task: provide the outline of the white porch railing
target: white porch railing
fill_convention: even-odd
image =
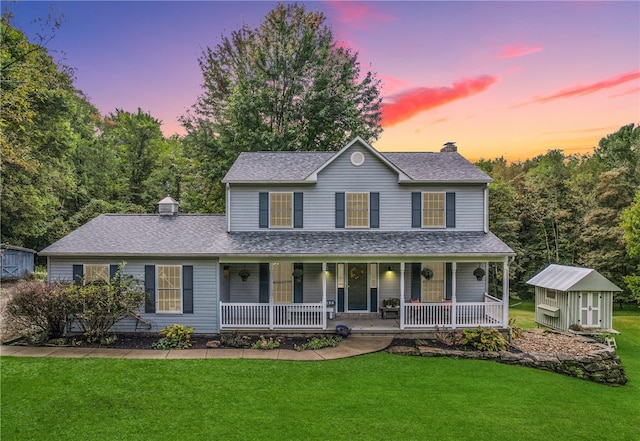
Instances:
[[[220,328],[266,328],[271,329],[294,328],[318,328],[323,329],[325,325],[325,310],[322,303],[288,303],[284,304],[252,303],[221,303],[220,307],[221,313]]]
[[[455,312],[455,323],[456,327],[475,327],[479,326],[488,327],[502,326],[503,303],[498,299],[485,294],[485,302],[480,302],[448,303],[405,303],[404,308],[404,328],[452,327],[452,312]]]

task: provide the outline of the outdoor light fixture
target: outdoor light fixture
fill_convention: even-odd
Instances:
[[[387,270],[389,272],[393,271],[391,265],[388,265]]]

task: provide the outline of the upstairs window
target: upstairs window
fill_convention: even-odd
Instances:
[[[270,228],[289,228],[293,227],[293,194],[288,192],[273,192],[269,194],[270,198],[269,212],[270,214]]]
[[[424,192],[422,195],[422,228],[441,228],[445,227],[445,192]]]
[[[346,228],[369,228],[369,193],[346,193]]]
[[[109,282],[109,264],[100,265],[90,264],[86,264],[83,271],[84,273],[84,283],[87,284],[95,282]]]

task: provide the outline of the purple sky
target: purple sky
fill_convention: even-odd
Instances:
[[[600,138],[626,124],[640,122],[640,2],[621,2],[333,2],[304,2],[308,10],[324,11],[337,39],[357,50],[363,70],[372,69],[384,83],[383,136],[373,145],[383,151],[437,150],[445,141],[457,141],[462,154],[471,159],[505,156],[510,159],[524,159],[557,147],[568,153],[591,151]],[[201,75],[197,61],[202,51],[245,23],[255,28],[277,2],[236,2],[214,1],[188,2],[79,2],[53,2],[54,11],[64,12],[64,23],[48,47],[56,52],[54,56],[75,69],[77,87],[85,93],[104,115],[118,108],[134,112],[139,107],[163,121],[164,134],[184,133],[177,120],[195,101],[200,92]],[[3,3],[15,13],[14,24],[32,36],[38,27],[30,23],[38,17],[47,17],[50,2]]]

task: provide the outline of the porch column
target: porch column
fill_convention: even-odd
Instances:
[[[323,306],[322,311],[322,317],[323,329],[327,329],[327,290],[326,292],[327,284],[327,279],[326,275],[327,269],[327,263],[322,261],[322,302]]]
[[[400,328],[402,331],[405,327],[405,285],[404,281],[405,277],[405,263],[400,261],[400,308],[399,312],[400,322]]]
[[[451,324],[453,330],[457,327],[457,311],[456,304],[457,300],[456,297],[456,293],[457,287],[456,282],[457,262],[452,262],[452,273],[451,282],[452,286],[451,313]]]
[[[503,327],[507,328],[508,324],[508,320],[509,298],[509,259],[510,258],[506,257],[503,263]]]
[[[274,329],[274,313],[273,308],[274,304],[273,299],[273,272],[274,274],[273,267],[273,262],[269,266],[269,329],[272,330]]]

